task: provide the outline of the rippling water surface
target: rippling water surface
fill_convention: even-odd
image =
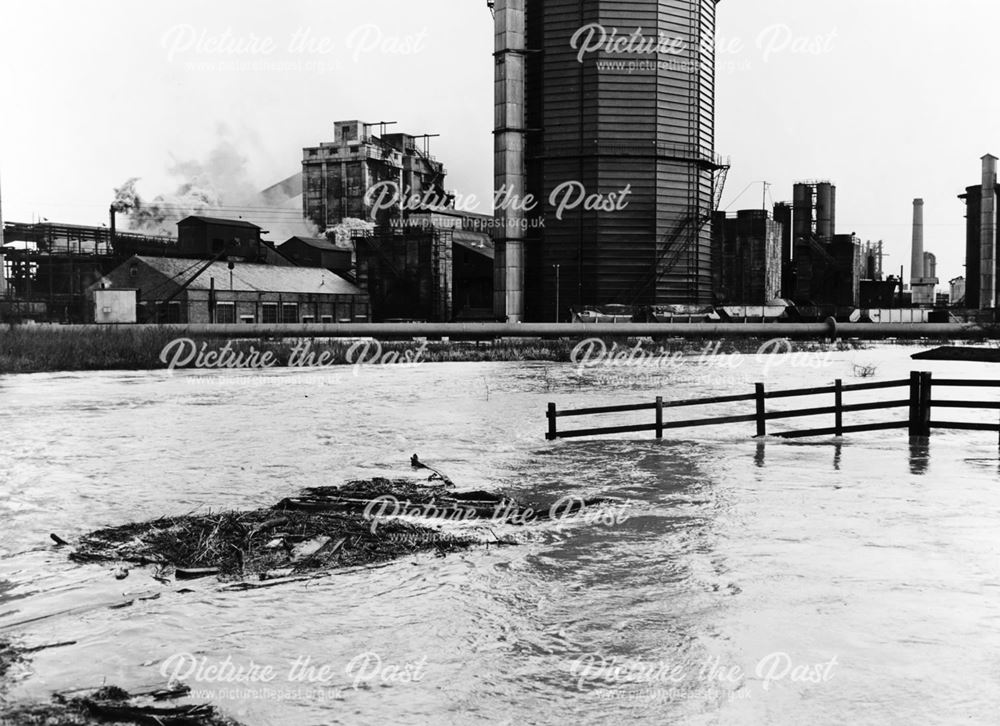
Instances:
[[[38,652],[16,676],[9,698],[47,697],[51,691],[114,683],[129,689],[163,684],[162,666],[185,652],[208,664],[271,665],[277,677],[268,683],[230,684],[188,678],[200,695],[247,724],[406,723],[691,723],[695,724],[996,723],[1000,694],[1000,467],[994,433],[936,432],[927,446],[911,445],[903,430],[801,441],[752,440],[752,423],[675,433],[660,443],[647,436],[545,442],[545,403],[565,408],[749,392],[757,379],[777,388],[856,382],[854,364],[876,365],[876,379],[903,378],[913,369],[958,377],[995,377],[989,364],[912,362],[909,348],[884,346],[810,361],[746,356],[719,367],[694,358],[665,370],[600,369],[581,377],[570,364],[428,364],[415,367],[268,372],[248,381],[230,373],[101,372],[0,377],[0,520],[0,632],[29,646],[73,640],[77,644]],[[376,568],[343,572],[310,582],[248,592],[225,592],[213,581],[163,585],[140,567],[118,582],[107,567],[74,565],[48,540],[51,531],[71,540],[95,528],[164,515],[267,506],[305,486],[336,484],[357,476],[409,475],[407,460],[414,451],[466,488],[502,489],[545,503],[566,494],[618,496],[631,501],[626,522],[510,527],[520,546],[476,549],[440,558],[425,553]],[[849,415],[846,423],[905,418],[901,410]],[[317,681],[289,680],[291,663],[308,659]],[[847,394],[847,403],[906,396],[899,390]],[[953,419],[990,421],[995,413],[948,412]],[[359,680],[357,666],[379,663],[382,669]],[[732,404],[705,413],[749,413]],[[830,425],[824,418],[794,425]]]

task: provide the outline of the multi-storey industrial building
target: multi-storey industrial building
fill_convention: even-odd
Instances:
[[[714,265],[713,286],[717,303],[723,304],[766,305],[781,297],[783,224],[775,221],[766,210],[743,210],[731,216],[721,211],[715,215],[713,230],[713,253]]]
[[[566,320],[570,306],[617,304],[711,303],[711,220],[715,205],[715,177],[720,165],[714,153],[715,0],[495,0],[496,74],[495,184],[511,198],[530,198],[534,208],[500,205],[496,211],[497,271],[495,303],[496,314],[511,320]],[[625,36],[636,39],[628,47],[613,40]],[[577,201],[577,205],[558,209],[565,201]]]
[[[420,149],[416,140],[429,137],[384,133],[386,123],[372,124],[354,120],[334,122],[335,140],[303,149],[302,166],[303,215],[322,231],[348,218],[358,218],[382,224],[399,215],[406,200],[434,200],[440,204],[446,204],[448,198],[443,186],[446,173],[445,167],[428,153],[426,143]],[[381,208],[392,201],[392,196],[381,197],[383,190],[390,195],[393,188],[397,194],[395,208]],[[380,135],[371,134],[374,127],[379,127]],[[378,204],[383,198],[387,204]]]

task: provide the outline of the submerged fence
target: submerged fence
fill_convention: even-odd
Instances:
[[[554,403],[548,403],[548,440],[628,433],[655,432],[657,439],[663,438],[664,431],[740,423],[755,423],[757,437],[767,436],[768,421],[827,415],[833,416],[833,426],[780,432],[774,435],[786,438],[798,438],[907,428],[910,436],[929,436],[932,429],[958,429],[996,432],[1000,443],[1000,421],[994,424],[957,422],[937,419],[932,416],[933,409],[983,409],[1000,411],[1000,402],[965,400],[934,400],[933,387],[1000,388],[1000,380],[970,379],[933,379],[930,372],[912,372],[909,379],[846,385],[839,379],[831,386],[767,392],[763,383],[756,383],[754,393],[665,402],[661,395],[650,403],[566,410],[558,410]],[[594,428],[559,430],[557,421],[561,418],[617,414],[642,411],[654,412],[653,423]],[[744,414],[665,421],[664,414],[671,410],[723,404],[737,404],[754,402],[754,412]],[[767,401],[829,394],[833,395],[833,405],[782,411],[767,411]],[[881,422],[844,425],[844,413],[907,408],[907,417]],[[884,401],[844,404],[844,393],[908,388],[907,396]]]

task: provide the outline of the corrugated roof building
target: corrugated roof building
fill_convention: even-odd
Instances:
[[[322,268],[279,266],[240,262],[210,261],[197,259],[133,256],[93,285],[91,289],[136,289],[139,322],[205,323],[302,323],[366,322],[370,319],[368,295],[357,286],[334,273]]]
[[[278,251],[287,258],[302,266],[324,268],[336,272],[350,272],[352,267],[352,249],[340,247],[325,238],[313,238],[298,236],[293,236],[279,246]]]

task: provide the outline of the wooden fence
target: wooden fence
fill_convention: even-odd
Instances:
[[[932,416],[932,409],[977,409],[1000,410],[1000,402],[965,400],[934,400],[932,387],[1000,388],[1000,380],[964,379],[933,379],[930,372],[912,372],[909,379],[845,385],[839,378],[832,386],[767,392],[763,383],[755,384],[755,393],[665,402],[660,395],[651,403],[566,410],[558,410],[554,403],[548,403],[548,440],[628,433],[655,432],[657,439],[663,438],[664,431],[740,423],[755,423],[757,437],[767,436],[767,421],[829,415],[833,416],[833,426],[775,433],[787,439],[907,428],[910,436],[929,436],[932,429],[955,429],[997,432],[1000,442],[1000,420],[997,424],[955,422],[937,419]],[[558,430],[559,418],[617,414],[640,411],[654,411],[654,422],[631,425],[565,430]],[[664,414],[667,410],[726,404],[739,404],[754,402],[754,412],[744,414],[665,421]],[[767,401],[831,394],[833,398],[833,405],[782,411],[767,411]],[[907,408],[908,417],[881,422],[844,425],[844,413]],[[847,404],[843,401],[845,392],[908,389],[906,396],[883,401]]]

